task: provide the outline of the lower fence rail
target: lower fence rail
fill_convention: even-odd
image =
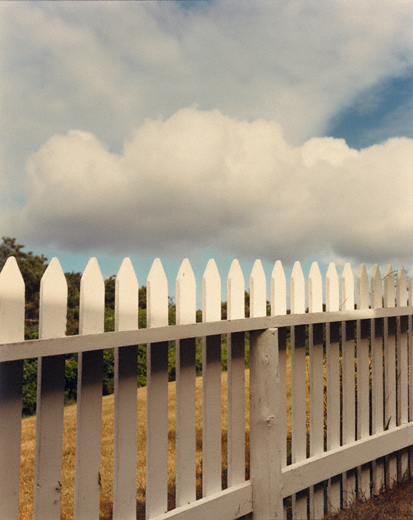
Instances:
[[[252,486],[250,480],[243,483],[201,499],[185,506],[183,506],[152,518],[155,520],[192,520],[195,518],[198,520],[223,519],[230,520],[235,520],[253,511],[253,499]]]

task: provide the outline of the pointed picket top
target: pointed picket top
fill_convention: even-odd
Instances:
[[[202,316],[203,322],[217,321],[221,320],[221,281],[217,266],[214,260],[210,258],[204,273],[202,283]]]
[[[124,258],[121,265],[115,280],[115,331],[134,330],[138,328],[139,302],[139,287],[137,278],[130,258]]]
[[[395,278],[393,270],[391,264],[389,264],[386,269],[384,277],[384,307],[388,308],[391,307],[395,307]]]
[[[279,259],[275,264],[272,272],[271,279],[271,316],[280,315],[286,315],[287,297],[286,278],[282,264],[282,263]]]
[[[9,257],[3,267],[0,273],[0,341],[4,343],[22,341],[24,340],[25,308],[25,285],[15,257]]]
[[[264,271],[261,260],[256,260],[253,267],[250,278],[250,317],[261,317],[266,316],[266,279]]]
[[[300,262],[296,261],[293,267],[290,283],[291,312],[293,314],[300,314],[305,313],[305,281],[303,273]]]
[[[362,264],[359,269],[357,277],[357,309],[369,309],[369,283],[367,271],[365,264]]]
[[[66,330],[68,289],[66,279],[58,259],[55,256],[51,261],[42,277],[40,285],[39,320],[39,338],[42,339],[65,336]]]
[[[343,270],[342,277],[342,310],[354,310],[354,305],[355,301],[354,296],[354,278],[352,270],[350,263],[346,263]]]
[[[310,271],[308,279],[308,296],[309,312],[312,313],[318,312],[322,312],[323,308],[323,293],[322,278],[319,267],[317,262],[313,262]]]
[[[177,325],[191,324],[196,322],[196,280],[189,260],[185,258],[182,263],[179,270],[176,281],[176,321]]]
[[[397,306],[399,307],[407,305],[407,281],[405,271],[403,266],[399,266],[396,281]]]
[[[156,258],[153,263],[147,279],[147,324],[148,328],[167,326],[168,324],[168,282],[160,259]]]
[[[227,280],[227,317],[229,320],[245,318],[245,283],[243,274],[238,260],[236,259],[232,262]]]
[[[94,256],[89,261],[81,278],[80,287],[79,322],[79,333],[82,334],[104,333],[105,287],[103,277],[97,260]]]
[[[371,277],[371,308],[382,308],[383,295],[382,282],[381,273],[378,264],[374,264]]]

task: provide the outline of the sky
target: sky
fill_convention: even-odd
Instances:
[[[411,268],[413,261],[413,27],[413,3],[409,0],[310,0],[56,1],[0,1],[0,236],[11,236],[37,254],[58,257],[65,271],[83,271],[90,257],[97,257],[104,276],[116,274],[124,257],[131,257],[140,284],[144,284],[153,260],[162,259],[172,295],[181,260],[189,257],[199,285],[208,259],[215,258],[224,283],[233,258],[240,260],[247,286],[254,259],[261,259],[268,278],[276,261],[281,260],[288,276],[295,261],[301,261],[306,275],[313,261],[318,261],[323,273],[332,260],[340,270],[349,261],[356,275],[360,264]]]

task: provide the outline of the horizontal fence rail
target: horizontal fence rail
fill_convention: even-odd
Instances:
[[[281,328],[299,325],[308,325],[357,321],[384,318],[408,317],[413,315],[413,307],[408,306],[385,309],[371,309],[348,311],[326,312],[311,314],[307,313],[303,314],[279,316],[272,316],[234,320],[223,320],[206,323],[198,323],[190,325],[174,325],[161,327],[154,329],[140,329],[132,331],[110,332],[80,336],[68,336],[50,339],[18,341],[14,343],[0,344],[0,362],[39,357],[84,352],[143,344],[179,340],[196,337],[202,337],[243,332],[248,332],[270,328]]]
[[[221,279],[214,261],[209,261],[202,280],[202,323],[196,323],[196,281],[188,260],[184,260],[176,280],[176,325],[168,325],[168,282],[159,259],[155,260],[147,280],[147,328],[138,328],[139,284],[129,258],[124,260],[116,278],[114,332],[103,332],[105,308],[104,282],[97,260],[91,258],[81,279],[79,336],[66,336],[67,284],[57,258],[51,261],[41,281],[39,339],[24,341],[24,283],[15,259],[9,258],[0,274],[0,490],[1,518],[14,520],[22,517],[19,495],[22,415],[22,385],[24,360],[38,358],[36,432],[32,509],[33,518],[59,519],[61,515],[65,357],[78,354],[77,408],[73,519],[99,519],[101,493],[107,477],[101,474],[102,387],[104,352],[114,349],[114,413],[113,448],[113,519],[136,518],[140,443],[137,433],[137,406],[142,390],[137,388],[138,344],[146,348],[145,518],[154,519],[218,518],[234,520],[250,513],[254,520],[274,518],[317,519],[336,509],[348,507],[355,498],[366,498],[406,477],[413,477],[413,270],[408,278],[401,266],[396,275],[389,265],[383,277],[376,264],[369,279],[365,265],[360,266],[356,279],[347,263],[340,279],[332,262],[323,283],[318,264],[313,264],[306,284],[299,262],[294,265],[289,288],[291,307],[287,312],[287,281],[280,261],[275,264],[271,279],[271,297],[267,303],[267,281],[260,261],[255,262],[249,281],[249,318],[245,317],[245,280],[238,261],[233,262],[227,280],[227,319],[221,319]],[[168,410],[170,351],[174,349],[175,397],[173,412]],[[197,409],[196,357],[202,353],[202,410]],[[169,477],[171,449],[173,453],[173,477]],[[226,376],[221,373],[225,350]],[[171,436],[171,412],[175,431]]]

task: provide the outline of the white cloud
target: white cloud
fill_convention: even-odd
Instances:
[[[359,261],[387,261],[411,259],[413,228],[413,183],[411,172],[413,140],[400,137],[360,151],[350,149],[344,141],[331,138],[313,138],[300,147],[293,147],[287,143],[277,122],[259,120],[249,122],[222,115],[218,110],[208,111],[186,108],[165,120],[148,120],[139,127],[120,155],[110,153],[93,134],[77,130],[50,138],[38,152],[30,157],[27,166],[27,205],[19,215],[12,215],[11,221],[19,239],[46,245],[53,244],[63,249],[75,251],[103,250],[107,252],[131,254],[173,254],[185,257],[191,252],[213,248],[246,258],[250,255],[272,260],[279,258],[287,262],[325,253]],[[3,215],[3,230],[8,227]]]
[[[183,9],[175,2],[0,2],[2,95],[0,138],[3,147],[0,176],[3,232],[31,243],[56,244],[65,249],[163,253],[212,248],[237,254],[292,259],[319,253],[377,261],[411,256],[412,217],[411,140],[398,138],[358,152],[337,139],[310,139],[325,132],[332,118],[377,84],[403,74],[413,63],[413,3],[403,0],[338,0],[330,3],[305,0],[228,0],[195,4],[197,8]],[[10,209],[16,204],[23,208],[19,214]],[[399,124],[403,115],[394,112]]]
[[[284,1],[228,1],[211,3],[202,8],[183,10],[174,2],[32,2],[3,3],[3,60],[2,86],[7,102],[3,108],[6,128],[23,133],[26,139],[40,138],[37,147],[51,135],[73,128],[87,129],[112,146],[119,145],[130,132],[147,117],[168,117],[181,108],[195,103],[204,109],[217,108],[231,117],[252,119],[263,118],[279,121],[289,142],[300,144],[312,136],[322,134],[330,118],[353,101],[358,94],[386,77],[402,73],[412,62],[413,4],[404,0],[339,0],[334,2]]]

